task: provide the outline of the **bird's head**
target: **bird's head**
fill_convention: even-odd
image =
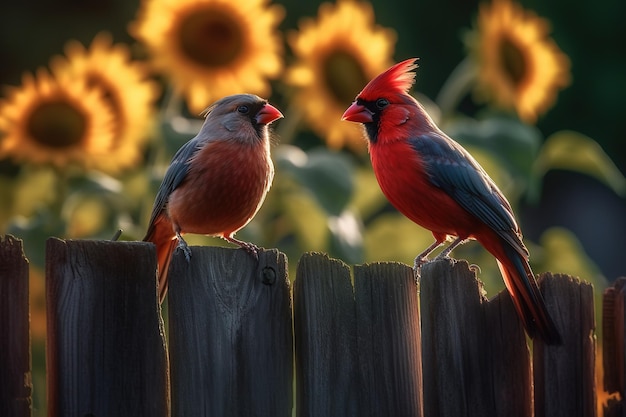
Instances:
[[[225,97],[217,101],[204,112],[205,117],[205,121],[202,129],[208,131],[218,131],[218,124],[222,128],[229,132],[236,133],[240,136],[246,132],[255,133],[257,137],[262,137],[267,130],[267,126],[276,120],[283,117],[282,113],[275,107],[270,104],[267,100],[252,94],[238,94]]]
[[[420,119],[422,108],[412,96],[408,93],[415,80],[415,70],[417,66],[417,58],[411,58],[394,65],[370,81],[357,96],[351,106],[344,113],[341,119],[364,124],[369,141],[373,143],[400,135],[398,130],[413,117],[413,119]]]

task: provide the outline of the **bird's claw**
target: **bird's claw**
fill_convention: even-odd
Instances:
[[[191,250],[187,244],[179,244],[177,248],[183,251],[185,258],[187,262],[190,262],[191,258]]]
[[[244,243],[240,245],[244,250],[250,254],[258,261],[259,259],[259,251],[260,251],[259,247],[252,243],[246,242],[242,242]]]
[[[232,236],[223,236],[224,239],[230,242],[239,246],[254,257],[257,262],[259,259],[259,254],[260,250],[259,247],[252,243],[243,241],[237,239]]]
[[[419,285],[421,277],[421,266],[417,268],[414,268],[413,270],[414,280],[416,285]]]
[[[187,261],[188,262],[190,262],[191,258],[191,250],[186,242],[179,233],[176,234],[178,241],[177,250],[182,250]]]
[[[422,266],[429,262],[429,259],[425,256],[417,256],[414,260],[414,270],[418,271],[420,270]]]
[[[429,259],[425,256],[417,256],[414,260],[414,268],[413,266],[414,277],[416,284],[419,284],[419,282],[421,278],[421,272],[422,266],[429,262]]]

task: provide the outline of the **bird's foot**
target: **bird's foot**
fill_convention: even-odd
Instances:
[[[439,239],[435,240],[431,245],[418,255],[414,258],[414,275],[417,284],[421,276],[421,269],[423,265],[429,262],[428,255],[434,251],[437,248],[443,244],[443,241]]]
[[[259,258],[259,254],[260,250],[259,247],[252,243],[239,240],[231,236],[224,236],[224,239],[239,246],[254,257],[258,262]]]
[[[442,251],[442,253],[435,257],[434,260],[450,260],[451,258],[449,253],[443,253]]]
[[[248,242],[244,242],[242,243],[244,244],[240,245],[244,250],[250,254],[258,261],[259,257],[259,251],[260,251],[259,247],[254,244]]]
[[[178,233],[177,231],[176,236],[178,240],[177,250],[182,250],[184,254],[187,261],[188,262],[190,262],[191,256],[191,250],[188,245],[179,232]]]
[[[414,260],[414,269],[417,270],[421,269],[422,266],[429,262],[429,260],[427,256],[417,256]]]
[[[416,285],[419,285],[421,277],[421,267],[417,268],[415,268],[413,269],[413,273],[414,281]]]
[[[457,237],[454,241],[439,254],[435,259],[436,260],[449,260],[451,259],[450,255],[453,250],[457,247],[467,242],[470,239],[464,239],[460,237]]]
[[[429,262],[429,260],[427,256],[423,256],[419,255],[414,259],[414,268],[413,266],[414,277],[416,284],[420,284],[419,283],[421,276],[421,272],[422,266]]]

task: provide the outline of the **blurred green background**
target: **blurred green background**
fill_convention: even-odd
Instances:
[[[575,130],[596,140],[624,173],[626,169],[626,153],[623,146],[626,119],[623,114],[626,103],[626,54],[621,43],[626,37],[626,27],[619,21],[626,13],[626,3],[616,0],[603,0],[596,2],[572,2],[557,0],[547,2],[526,0],[519,4],[552,22],[552,38],[572,61],[573,84],[558,94],[558,102],[537,124],[544,137],[563,129]],[[31,0],[4,3],[0,15],[0,85],[19,85],[22,73],[47,65],[51,56],[63,53],[63,46],[71,38],[88,45],[96,34],[103,30],[111,32],[116,42],[134,43],[127,31],[127,24],[134,19],[139,2],[118,0],[74,1]],[[625,274],[626,269],[620,255],[626,247],[626,205],[624,198],[593,177],[568,170],[552,169],[544,176],[539,200],[530,202],[523,199],[517,211],[526,237],[532,241],[539,241],[543,231],[554,225],[562,225],[575,233],[587,253],[609,280]],[[396,30],[398,37],[394,58],[398,60],[419,55],[420,63],[415,90],[433,100],[447,78],[466,53],[461,37],[471,26],[476,17],[478,1],[424,0],[398,5],[381,1],[372,2],[378,24]],[[300,18],[304,16],[315,17],[320,2],[283,1],[275,2],[284,5],[287,13],[279,29],[287,30],[296,29]],[[5,163],[0,166],[0,174],[11,175],[16,168]],[[472,103],[461,103],[461,109],[470,113],[475,110]]]

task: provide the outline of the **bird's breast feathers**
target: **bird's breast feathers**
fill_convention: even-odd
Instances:
[[[369,147],[373,167],[381,189],[393,206],[410,219],[423,227],[440,234],[470,237],[470,230],[475,229],[476,221],[472,215],[462,208],[442,189],[434,184],[429,175],[427,164],[419,153],[415,151],[408,141],[395,141]]]
[[[259,209],[272,182],[274,170],[269,151],[269,145],[265,142],[259,142],[253,146],[237,144],[230,141],[214,141],[207,144],[195,154],[189,165],[189,173],[185,180],[186,184],[173,192],[169,202],[169,213],[186,213],[175,220],[185,232],[203,234],[218,234],[234,232],[245,226]]]

